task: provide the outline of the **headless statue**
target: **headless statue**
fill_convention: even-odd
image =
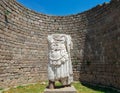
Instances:
[[[49,53],[48,58],[49,56],[48,69],[48,74],[49,86],[47,86],[51,89],[54,89],[55,85],[55,81],[59,81],[63,84],[61,85],[67,86],[71,84],[72,81],[73,83],[73,75],[72,66],[70,54],[70,49],[72,49],[72,44],[73,46],[70,35],[62,34],[51,34],[53,35],[48,35],[48,47]]]

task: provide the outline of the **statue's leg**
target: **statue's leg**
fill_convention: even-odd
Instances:
[[[49,80],[49,89],[54,89],[55,87],[55,82]]]
[[[68,78],[66,77],[67,78],[63,78],[58,81],[62,83],[61,84],[65,87],[70,87],[71,86],[71,82],[69,85],[68,82]]]
[[[62,84],[61,80],[58,81]]]

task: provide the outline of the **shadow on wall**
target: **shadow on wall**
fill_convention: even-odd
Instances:
[[[120,89],[120,63],[119,59],[120,55],[120,41],[119,37],[120,33],[120,1],[114,0],[109,3],[111,4],[105,4],[101,7],[102,6],[98,6],[87,12],[86,11],[86,16],[88,21],[86,37],[84,48],[84,54],[83,63],[81,64],[80,79],[81,82],[88,82],[86,83],[101,85],[110,87]],[[94,87],[89,86],[85,84],[85,86],[89,87],[96,90],[96,88]],[[106,92],[104,93],[109,93],[107,92]],[[97,90],[99,90],[98,88]]]
[[[114,89],[104,87],[102,86],[96,85],[92,85],[84,82],[84,83],[81,84],[84,85],[86,87],[99,92],[104,93],[120,93],[116,90],[112,90]]]

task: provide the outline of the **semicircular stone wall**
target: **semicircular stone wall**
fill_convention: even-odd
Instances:
[[[113,87],[120,89],[120,50],[120,11],[120,0],[112,0],[110,3],[96,6],[96,7],[88,11],[79,14],[67,16],[50,16],[34,12],[25,8],[14,0],[0,0],[0,87],[7,87],[19,85],[23,84],[34,83],[41,81],[47,80],[47,66],[48,58],[47,60],[48,52],[47,35],[55,33],[62,33],[71,35],[73,40],[74,48],[71,52],[74,74],[74,80],[79,80],[83,82],[88,82],[90,83],[103,85]]]

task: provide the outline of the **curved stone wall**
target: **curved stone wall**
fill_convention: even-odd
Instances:
[[[74,49],[72,52],[73,57],[72,60],[77,63],[81,60],[78,55],[80,55],[79,50],[83,48],[83,43],[84,43],[83,39],[85,38],[84,34],[85,30],[81,30],[85,28],[85,22],[83,18],[86,16],[84,14],[80,15],[76,15],[64,17],[58,16],[49,16],[41,14],[36,13],[25,8],[13,0],[2,0],[0,4],[1,4],[0,8],[1,12],[0,11],[1,17],[0,27],[1,37],[0,42],[1,48],[1,52],[0,72],[1,86],[9,86],[27,83],[37,82],[43,80],[47,80],[47,36],[48,34],[57,33],[64,33],[69,34],[72,36],[74,45]],[[76,80],[78,76],[77,74],[79,74],[77,70],[79,67],[75,68],[77,67],[75,65],[74,69]]]
[[[80,80],[86,82],[92,83],[100,85],[105,85],[111,87],[119,88],[120,90],[120,1],[118,0],[114,0],[109,4],[105,4],[101,7],[102,6],[96,6],[98,7],[94,8],[86,13],[86,16],[88,21],[86,38],[85,41],[83,63],[82,61],[81,67],[82,71],[80,73]]]
[[[36,12],[27,9],[22,6],[14,0],[1,0],[0,3],[0,87],[8,87],[22,84],[31,83],[47,80],[47,38],[46,38],[48,34],[57,33],[63,33],[68,34],[72,36],[74,45],[74,49],[71,54],[72,58],[74,73],[74,80],[80,80],[85,82],[98,83],[103,85],[112,86],[120,89],[119,83],[120,85],[119,75],[120,71],[119,66],[119,47],[120,21],[120,0],[112,0],[110,4],[105,4],[101,6],[98,6],[90,10],[80,14],[67,16],[50,16],[36,13]],[[113,61],[114,65],[110,65]]]

